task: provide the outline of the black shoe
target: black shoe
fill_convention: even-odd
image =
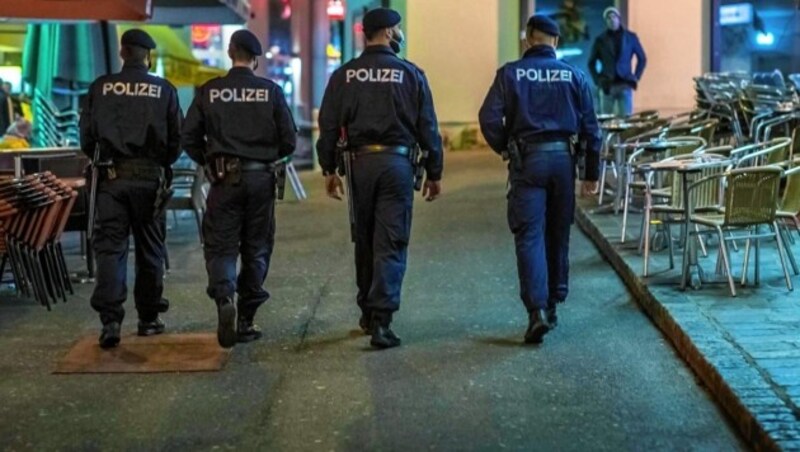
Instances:
[[[382,349],[392,348],[401,345],[401,339],[388,327],[378,326],[374,328],[370,342],[370,345],[375,348]]]
[[[253,319],[241,318],[238,320],[238,324],[237,341],[240,343],[245,343],[254,341],[260,339],[263,335],[260,329],[253,323]]]
[[[220,346],[224,348],[230,348],[234,346],[238,339],[237,330],[237,321],[236,306],[231,298],[224,298],[217,300],[218,314],[218,326],[217,335]]]
[[[532,311],[529,315],[529,325],[524,337],[525,343],[532,344],[538,344],[542,342],[544,336],[549,332],[551,328],[547,320],[547,314],[545,310],[541,309]]]
[[[103,326],[103,328],[99,340],[100,347],[104,349],[108,349],[116,347],[120,341],[120,331],[121,327],[119,322],[111,322]]]
[[[370,345],[375,348],[382,349],[392,348],[401,345],[401,339],[390,329],[391,317],[392,319],[391,313],[383,312],[372,312],[370,326],[372,328]]]
[[[556,304],[555,303],[551,304],[549,302],[546,311],[546,317],[551,329],[555,329],[558,324],[558,320]]]
[[[370,318],[368,314],[363,312],[359,320],[359,326],[362,331],[365,335],[372,335],[372,329],[370,323]]]
[[[161,334],[165,331],[165,324],[158,316],[154,320],[150,321],[146,321],[140,320],[138,324],[138,336],[151,336]]]

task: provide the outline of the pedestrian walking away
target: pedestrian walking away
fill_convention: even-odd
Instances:
[[[491,148],[509,159],[508,224],[514,236],[521,298],[529,314],[529,325],[524,337],[526,343],[541,343],[544,336],[558,323],[556,305],[566,300],[568,293],[568,269],[569,235],[574,213],[576,163],[580,160],[583,174],[582,194],[587,195],[596,191],[599,172],[600,131],[594,109],[590,86],[582,72],[556,58],[555,50],[559,39],[559,26],[545,15],[534,15],[529,19],[526,29],[526,42],[530,46],[522,58],[500,68],[479,112],[480,128]]]
[[[81,150],[92,159],[96,183],[92,188],[96,212],[91,243],[97,262],[96,284],[90,303],[98,313],[103,326],[99,341],[102,348],[115,347],[120,341],[120,332],[125,313],[123,303],[127,296],[127,263],[130,234],[134,237],[136,266],[134,299],[139,318],[138,333],[142,337],[162,333],[166,326],[158,315],[168,310],[168,301],[162,298],[165,251],[165,216],[163,207],[169,192],[170,166],[178,157],[180,150],[180,129],[182,117],[175,88],[166,81],[147,73],[152,63],[150,52],[157,46],[152,38],[143,30],[131,29],[122,34],[120,55],[125,63],[119,73],[99,77],[90,87],[80,118]]]
[[[355,245],[356,282],[358,289],[356,301],[361,311],[360,326],[365,333],[371,335],[370,344],[376,348],[390,348],[400,345],[401,340],[390,328],[394,313],[399,309],[411,227],[414,189],[422,186],[422,172],[427,173],[422,193],[426,201],[433,201],[440,195],[443,161],[441,140],[429,85],[423,71],[413,64],[397,56],[404,40],[400,14],[388,8],[378,8],[367,12],[362,21],[366,47],[362,55],[339,68],[332,75],[324,95],[319,117],[320,137],[317,144],[318,159],[323,170],[327,195],[340,201],[345,192],[336,168],[346,177],[351,217],[351,235]]]
[[[282,90],[276,83],[253,74],[263,49],[256,36],[247,30],[239,30],[232,35],[227,52],[234,65],[225,76],[211,80],[201,87],[188,112],[183,131],[183,145],[190,157],[204,168],[211,185],[207,201],[207,210],[203,220],[204,254],[208,279],[207,294],[217,304],[218,322],[217,334],[221,347],[232,348],[238,342],[248,342],[262,338],[261,330],[253,323],[257,310],[271,295],[262,287],[268,274],[274,243],[275,228],[274,207],[276,195],[276,174],[278,161],[293,154],[296,142],[296,128]],[[237,262],[241,255],[241,268],[237,276]]]

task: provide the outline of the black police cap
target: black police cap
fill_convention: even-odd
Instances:
[[[253,33],[248,30],[242,29],[234,32],[229,41],[238,48],[247,52],[254,56],[258,56],[262,54],[262,47],[257,37]]]
[[[121,45],[126,46],[136,46],[151,50],[156,48],[156,43],[148,33],[140,29],[128,29],[121,37]]]
[[[528,27],[539,31],[552,36],[556,37],[560,36],[560,32],[559,25],[554,21],[548,17],[544,15],[537,14],[530,17],[527,23]]]
[[[367,12],[364,17],[362,23],[364,31],[368,32],[393,27],[401,22],[401,16],[397,11],[387,8],[376,8]]]

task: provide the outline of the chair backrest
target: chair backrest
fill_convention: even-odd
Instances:
[[[769,165],[785,161],[790,153],[791,143],[791,138],[781,137],[766,142],[739,147],[731,151],[731,156],[737,161],[736,167],[740,168],[745,167]]]
[[[800,213],[800,166],[796,166],[784,171],[785,185],[780,205],[781,211],[791,212],[795,214]]]
[[[740,168],[730,171],[726,177],[725,202],[725,216],[724,225],[742,226],[761,224],[769,224],[775,221],[777,208],[780,183],[783,172],[782,167],[770,166]]]
[[[197,166],[191,188],[191,197],[195,210],[198,210],[204,213],[206,209],[206,201],[208,190],[205,188],[206,182],[205,174],[202,166]]]
[[[730,161],[726,156],[713,154],[704,154],[700,155],[684,154],[686,155],[677,156],[669,160],[679,160],[705,164],[699,172],[687,175],[690,183],[704,178],[723,174],[730,168]],[[692,206],[696,209],[700,209],[716,207],[721,205],[722,196],[721,179],[710,179],[707,183],[703,183],[692,191]],[[673,176],[671,186],[673,195],[670,199],[670,207],[683,210],[684,206],[682,178]]]
[[[670,156],[678,156],[696,153],[703,150],[709,141],[697,136],[675,136],[670,138],[666,141],[676,142],[680,142],[683,144],[670,151]]]

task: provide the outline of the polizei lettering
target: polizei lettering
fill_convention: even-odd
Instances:
[[[384,83],[403,83],[404,72],[400,69],[380,68],[364,68],[360,69],[348,69],[346,72],[346,83],[350,83],[354,79],[359,82]]]
[[[148,83],[112,82],[103,83],[102,90],[102,95],[106,96],[110,94],[120,96],[142,97],[161,98],[161,86]]]
[[[222,89],[209,89],[209,102],[214,103],[215,101],[240,103],[251,102],[269,102],[269,89],[247,88],[226,88]]]
[[[523,78],[533,82],[541,82],[545,83],[558,82],[572,82],[573,73],[569,70],[551,69],[532,69],[518,68],[516,71],[516,77],[517,81],[521,81]]]

